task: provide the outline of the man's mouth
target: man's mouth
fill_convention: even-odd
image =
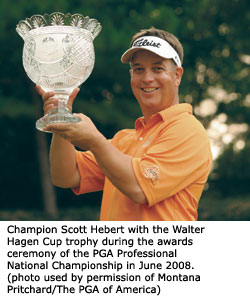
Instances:
[[[153,92],[159,89],[157,88],[141,88],[142,90],[143,91],[147,93]]]

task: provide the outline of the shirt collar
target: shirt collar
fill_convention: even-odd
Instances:
[[[148,123],[151,122],[157,123],[161,121],[163,121],[169,123],[173,117],[185,112],[192,114],[193,113],[193,109],[191,105],[187,103],[180,103],[182,104],[177,104],[169,107],[151,116],[150,121],[149,119]],[[139,117],[135,122],[135,129],[138,130],[142,127],[145,127],[146,125],[144,118],[145,117]]]

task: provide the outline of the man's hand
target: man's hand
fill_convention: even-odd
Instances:
[[[44,129],[53,133],[65,139],[71,143],[75,146],[83,150],[91,150],[101,137],[103,138],[102,134],[99,132],[93,123],[90,118],[85,115],[81,114],[73,114],[77,117],[81,119],[81,121],[77,123],[56,123],[47,125]]]
[[[80,175],[76,166],[76,159],[73,145],[83,150],[90,150],[94,155],[99,165],[104,173],[118,190],[119,190],[127,196],[133,201],[138,204],[146,204],[147,200],[136,179],[132,166],[132,158],[116,149],[97,129],[89,117],[82,114],[74,114],[82,120],[77,123],[57,123],[47,125],[44,129],[55,134],[52,141],[51,154],[51,171],[54,184],[61,187],[77,187],[80,183]],[[58,99],[55,98],[55,92],[45,92],[38,85],[37,90],[42,97],[44,102],[44,111],[46,114],[49,110],[58,105]],[[70,110],[72,110],[72,103],[80,89],[75,89],[69,97],[68,105]],[[63,158],[70,157],[70,161]]]
[[[76,162],[76,158],[75,149],[73,145],[59,136],[54,134],[51,142],[50,153],[50,165],[51,177],[53,184],[59,187],[64,188],[73,188],[79,186],[80,182],[80,175],[77,168]],[[42,97],[44,104],[44,113],[46,114],[52,109],[58,106],[59,99],[56,96],[55,92],[45,92],[41,87],[37,85],[36,87],[37,91]],[[68,103],[68,107],[71,112],[72,110],[72,105],[75,98],[79,91],[79,89],[75,88],[69,97]]]
[[[44,101],[44,107],[43,105],[44,113],[45,114],[46,114],[53,108],[58,106],[59,99],[56,96],[55,92],[53,91],[49,92],[45,92],[38,84],[36,87],[38,94],[42,96],[42,100]],[[68,108],[72,113],[72,107],[74,100],[79,92],[80,89],[79,88],[75,88],[69,96],[68,102],[67,104]]]
[[[74,114],[82,120],[77,123],[57,123],[46,126],[45,130],[53,132],[57,136],[59,136],[65,139],[75,146],[76,146],[83,150],[90,150],[94,155],[99,165],[104,173],[114,185],[117,188],[126,195],[133,201],[138,204],[146,204],[147,202],[146,198],[137,181],[132,166],[132,158],[116,149],[97,129],[90,118],[82,114]]]

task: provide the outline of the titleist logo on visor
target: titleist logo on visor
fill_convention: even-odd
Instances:
[[[153,41],[149,41],[148,39],[142,38],[138,40],[137,40],[133,43],[133,47],[137,47],[150,46],[158,48],[160,48],[161,44],[162,43],[157,43]]]

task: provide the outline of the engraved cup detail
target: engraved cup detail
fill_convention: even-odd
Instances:
[[[68,95],[72,92],[72,90],[84,82],[90,75],[94,66],[95,58],[93,40],[99,33],[101,29],[101,25],[94,19],[90,19],[79,14],[74,15],[58,13],[42,15],[35,15],[19,22],[16,29],[20,36],[24,39],[23,58],[23,65],[26,72],[30,79],[47,91],[53,90],[58,98],[62,101],[57,109],[53,109],[36,123],[37,129],[42,130],[48,124],[55,122],[78,122],[79,120],[68,111],[67,106]]]

